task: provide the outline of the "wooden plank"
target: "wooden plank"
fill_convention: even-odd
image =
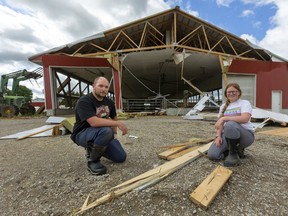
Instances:
[[[36,128],[20,132],[6,136],[0,138],[1,139],[16,139],[18,138],[26,135],[29,134],[36,132],[40,130],[48,129],[48,127],[51,131],[48,131],[48,130],[39,134],[34,135],[33,137],[47,136],[51,136],[52,134],[52,132],[53,125],[46,125]]]
[[[175,147],[167,150],[158,154],[158,157],[163,159],[167,159],[168,157],[173,155],[174,154],[178,153],[188,148],[188,147],[184,145],[184,146]]]
[[[216,138],[202,139],[196,138],[192,138],[187,142],[185,142],[171,145],[167,146],[161,146],[161,148],[172,148],[176,147],[185,146],[189,147],[198,145],[199,144],[205,144],[210,142],[214,140]]]
[[[205,140],[197,138],[191,138],[188,142],[180,143],[172,145],[167,146],[163,146],[160,148],[167,148],[169,149],[163,152],[159,153],[158,152],[158,157],[162,159],[170,160],[183,155],[197,148],[194,148],[195,146],[199,147],[199,144],[205,144],[214,140],[215,139],[205,139]],[[189,148],[193,148],[194,149],[190,150],[186,150]],[[173,156],[174,154],[175,156],[175,157]]]
[[[52,125],[51,128],[47,128],[42,130],[37,131],[33,133],[27,134],[23,136],[17,138],[17,140],[21,140],[27,138],[41,133],[49,130],[53,130],[54,127],[59,127],[59,125]]]
[[[207,208],[211,203],[214,199],[218,193],[231,176],[232,172],[232,171],[222,166],[218,166],[198,187],[190,194],[190,198],[192,202],[202,207]]]
[[[159,148],[170,148],[170,149],[172,148],[185,146],[187,147],[195,145],[200,143],[201,142],[200,138],[199,140],[191,141],[180,143],[175,144],[166,146],[162,146]],[[211,141],[209,141],[205,142],[202,144],[207,143]]]
[[[54,126],[52,129],[52,136],[57,136],[62,135],[62,130],[60,130],[60,127],[63,127],[62,124],[61,124]]]
[[[201,146],[195,146],[193,147],[187,148],[177,153],[171,155],[166,158],[168,160],[172,160],[181,156],[194,150],[200,147]]]
[[[45,104],[42,105],[42,106],[37,109],[36,114],[41,114],[45,109]]]
[[[87,199],[83,205],[74,213],[76,215],[82,213],[87,210],[112,200],[134,189],[138,190],[148,187],[157,183],[168,176],[191,162],[199,157],[204,153],[207,152],[212,143],[211,142],[199,148],[180,157],[173,160],[167,162],[159,166],[140,175],[127,181],[112,188],[110,192],[102,197],[96,200],[89,204],[87,204]]]
[[[71,118],[67,118],[61,121],[61,123],[68,131],[72,133],[73,132],[73,128],[75,123],[76,122],[75,117],[69,117]]]
[[[276,129],[263,131],[257,132],[260,134],[270,135],[277,136],[288,136],[288,128],[278,128],[280,129]]]

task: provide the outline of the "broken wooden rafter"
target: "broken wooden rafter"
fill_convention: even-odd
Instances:
[[[180,157],[165,163],[136,177],[129,180],[112,188],[110,192],[102,197],[89,204],[88,203],[88,197],[82,206],[78,211],[73,214],[76,215],[80,214],[90,209],[110,201],[130,191],[135,190],[143,189],[148,187],[157,183],[168,176],[191,162],[199,157],[204,153],[207,152],[212,143],[211,142],[199,148]]]

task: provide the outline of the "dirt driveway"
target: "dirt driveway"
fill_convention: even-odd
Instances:
[[[114,164],[106,159],[102,160],[109,170],[105,176],[91,176],[86,169],[85,154],[84,150],[73,143],[68,135],[53,137],[29,138],[22,140],[9,139],[0,141],[0,215],[69,215],[74,211],[82,206],[89,193],[92,201],[106,194],[113,187],[166,162],[165,160],[158,158],[157,154],[164,149],[160,147],[187,141],[193,137],[206,139],[214,136],[214,121],[184,120],[180,117],[152,116],[148,117],[134,118],[123,121],[128,125],[130,135],[137,136],[138,140],[125,137],[119,137],[128,155],[127,162],[120,164]],[[136,215],[157,215],[161,216],[180,215],[184,216],[201,215],[288,215],[288,150],[287,137],[256,134],[256,142],[247,149],[247,156],[238,167],[232,168],[233,174],[207,210],[202,209],[191,202],[189,198],[190,193],[222,162],[213,162],[204,157],[199,158],[174,173],[155,185],[141,191],[132,191],[107,203],[87,211],[82,215],[115,215],[119,216]],[[48,118],[44,117],[32,118],[0,119],[0,137],[43,126]],[[267,126],[260,130],[270,129],[274,126]]]

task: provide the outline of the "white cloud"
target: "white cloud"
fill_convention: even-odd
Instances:
[[[265,37],[259,42],[259,45],[280,56],[286,58],[284,59],[288,59],[288,52],[287,48],[288,40],[288,21],[287,23],[288,17],[287,9],[288,7],[288,1],[284,0],[276,0],[274,1],[278,9],[275,15],[272,19],[273,25],[274,23],[273,28],[267,30]]]
[[[187,12],[192,15],[196,17],[199,17],[199,12],[197,11],[192,10],[188,10]]]
[[[162,0],[141,0],[137,1],[133,0],[107,0],[103,1],[87,0],[69,0],[69,2],[56,0],[42,1],[20,0],[8,0],[0,2],[0,34],[1,38],[0,43],[0,75],[23,69],[31,71],[40,66],[28,61],[28,57],[46,51],[55,47],[69,43],[114,27],[169,9],[169,5]],[[39,87],[33,85],[28,81],[23,81],[24,85],[31,87],[35,93]]]
[[[241,2],[243,2],[245,4],[252,4],[258,6],[262,6],[274,3],[276,1],[274,0],[241,0]]]
[[[216,0],[216,4],[220,7],[220,6],[229,7],[230,7],[230,4],[235,0]]]
[[[241,15],[241,16],[246,17],[248,17],[254,14],[255,13],[251,10],[244,10]]]
[[[245,40],[247,39],[247,40],[256,45],[257,44],[260,42],[258,41],[257,40],[253,35],[243,34],[239,37]]]
[[[189,1],[187,1],[185,7],[185,11],[192,15],[196,17],[199,17],[199,12],[192,9],[192,5],[191,4]]]
[[[252,23],[255,28],[260,28],[262,24],[261,21],[255,21]]]
[[[245,4],[251,4],[257,7],[265,6],[269,5],[276,8],[276,13],[271,19],[271,25],[270,29],[267,29],[265,36],[261,39],[257,39],[252,35],[241,35],[241,38],[246,38],[253,43],[270,51],[288,60],[288,51],[285,44],[288,44],[288,15],[287,11],[288,5],[288,0],[240,0]],[[260,27],[264,27],[260,21],[258,21],[253,23],[254,27],[258,28]]]

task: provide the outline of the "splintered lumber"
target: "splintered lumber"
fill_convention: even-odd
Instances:
[[[278,128],[280,129],[275,129],[263,131],[258,132],[258,133],[267,135],[280,136],[288,136],[288,128]]]
[[[214,199],[218,193],[231,176],[232,172],[232,171],[222,166],[218,166],[198,187],[190,194],[190,198],[192,202],[204,208],[207,208]]]
[[[181,156],[187,153],[199,148],[201,146],[196,146],[188,148],[176,153],[172,153],[174,154],[168,156],[166,159],[168,160],[172,160]]]
[[[172,148],[169,149],[165,151],[158,154],[158,157],[164,159],[168,159],[168,157],[170,157],[175,154],[180,152],[188,148],[188,147],[184,145],[185,146],[180,146]]]
[[[160,147],[163,148],[171,148],[180,147],[184,146],[189,147],[201,144],[205,144],[214,140],[214,138],[212,139],[213,138],[203,140],[203,139],[196,138],[192,138],[187,142],[181,143],[165,146]]]
[[[148,187],[157,183],[168,176],[191,162],[199,157],[204,153],[207,152],[212,143],[212,142],[202,146],[195,150],[173,160],[167,162],[157,167],[142,174],[127,181],[112,188],[110,192],[107,194],[89,204],[88,203],[88,197],[82,206],[82,207],[77,210],[74,214],[76,215],[82,213],[87,210],[95,207],[107,202],[111,201],[116,198],[130,191],[135,190],[140,190]]]
[[[214,139],[210,139],[202,140],[198,138],[191,138],[189,141],[189,142],[180,143],[172,145],[166,146],[161,147],[164,148],[169,148],[165,151],[160,153],[158,153],[158,157],[162,159],[171,160],[176,158],[196,149],[197,148],[202,144],[204,144],[212,141]]]

